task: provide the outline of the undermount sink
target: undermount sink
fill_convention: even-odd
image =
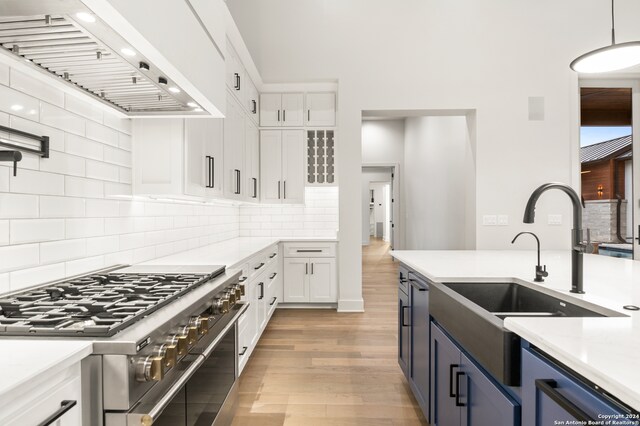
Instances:
[[[503,383],[510,386],[518,386],[520,378],[520,337],[504,327],[503,320],[507,317],[619,317],[626,316],[618,312],[583,302],[568,301],[563,295],[554,296],[527,286],[513,282],[455,282],[453,283],[433,283],[430,288],[429,308],[431,316],[451,334],[482,366]]]

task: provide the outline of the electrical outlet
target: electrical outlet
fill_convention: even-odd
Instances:
[[[497,222],[497,216],[495,215],[484,215],[483,218],[483,226],[496,226]]]
[[[508,226],[509,224],[509,216],[507,215],[498,215],[497,218],[497,222],[498,226]]]
[[[548,217],[548,225],[562,225],[562,215],[560,214],[549,214]]]

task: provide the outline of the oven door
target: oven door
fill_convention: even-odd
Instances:
[[[208,339],[206,347],[196,347],[194,351],[185,356],[175,368],[176,376],[166,390],[152,388],[131,411],[124,413],[105,413],[106,426],[116,425],[155,426],[205,426],[230,424],[235,411],[237,400],[237,319],[247,310],[248,304],[238,304],[230,314],[231,318],[223,324],[216,324],[210,331],[213,339]]]

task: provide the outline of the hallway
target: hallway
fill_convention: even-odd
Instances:
[[[389,246],[384,241],[372,239],[370,246],[363,246],[363,293],[366,313],[338,314],[335,310],[293,309],[278,309],[259,342],[240,379],[239,405],[233,426],[302,425],[306,426],[345,425],[420,425],[426,423],[397,363],[397,266],[388,254]]]

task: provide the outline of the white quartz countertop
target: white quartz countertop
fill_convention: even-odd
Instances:
[[[274,244],[281,242],[303,242],[308,241],[337,242],[336,238],[322,238],[268,237],[240,237],[236,238],[190,250],[155,259],[142,263],[144,265],[206,265],[210,264],[225,265],[228,267],[232,267]]]
[[[31,339],[27,340],[11,339],[6,340],[2,339],[0,343],[0,385],[0,399],[4,399],[8,394],[31,380],[49,372],[58,372],[84,359],[92,353],[92,341],[71,341]]]
[[[624,304],[640,306],[640,262],[631,260],[594,255],[584,255],[584,295],[570,294],[571,268],[570,251],[542,251],[541,264],[546,264],[549,274],[544,283],[534,283],[536,256],[534,251],[395,251],[390,254],[417,272],[434,281],[476,281],[481,285],[482,281],[515,279],[557,291],[566,296],[586,301],[624,313],[629,317],[565,318],[519,318],[507,317],[504,323],[506,327],[559,361],[637,410],[640,408],[640,311],[630,311],[623,309]]]

